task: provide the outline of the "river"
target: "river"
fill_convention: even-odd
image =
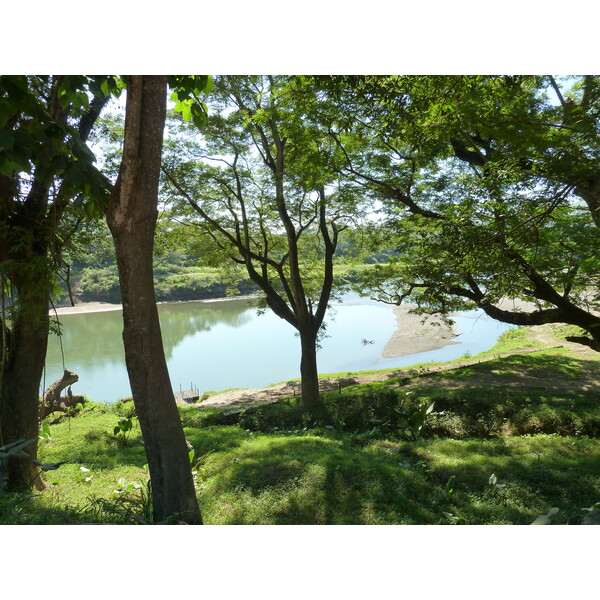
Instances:
[[[257,315],[255,299],[245,299],[160,304],[159,310],[165,353],[174,390],[194,388],[200,392],[259,387],[299,377],[300,345],[292,327],[269,310]],[[327,373],[389,368],[433,361],[445,361],[460,357],[466,353],[475,354],[492,346],[500,334],[511,326],[494,321],[477,310],[454,317],[459,343],[444,348],[397,358],[381,358],[382,350],[397,326],[396,319],[390,306],[362,298],[349,297],[343,303],[333,302],[327,317],[326,336],[318,353],[319,371]],[[55,335],[50,336],[44,384],[48,385],[62,375],[63,365],[79,374],[79,382],[73,386],[73,392],[86,395],[93,401],[109,403],[131,395],[125,364],[121,337],[122,316],[120,311],[60,315],[62,334],[60,339]],[[374,343],[362,344],[364,338]]]

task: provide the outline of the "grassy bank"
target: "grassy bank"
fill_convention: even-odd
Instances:
[[[190,457],[204,521],[212,524],[527,524],[556,506],[559,510],[552,518],[553,523],[580,523],[590,507],[600,500],[600,397],[596,390],[577,389],[579,382],[598,377],[599,360],[594,354],[576,354],[565,348],[543,349],[556,344],[533,339],[524,329],[506,333],[496,347],[479,357],[470,357],[468,366],[431,373],[411,366],[403,375],[384,382],[356,385],[324,394],[325,410],[320,420],[307,419],[294,398],[272,404],[232,410],[193,406],[180,408],[185,434],[194,450]],[[0,523],[144,523],[150,520],[147,467],[140,432],[129,403],[111,406],[91,405],[77,416],[51,426],[40,447],[40,459],[46,463],[66,463],[45,475],[49,490],[33,497],[0,495]],[[133,417],[131,432],[115,434],[114,428],[120,419]],[[535,375],[540,382],[552,380],[552,385],[531,385]]]

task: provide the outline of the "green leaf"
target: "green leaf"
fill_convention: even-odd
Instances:
[[[185,122],[189,122],[191,120],[192,114],[192,107],[188,105],[185,105],[183,109],[181,111],[182,117]]]
[[[66,461],[63,461],[55,463],[41,463],[41,462],[37,460],[33,460],[32,463],[36,466],[38,466],[41,470],[45,472],[49,471],[56,470],[62,465],[66,463]]]
[[[37,438],[33,438],[28,440],[21,439],[14,442],[0,447],[0,459],[4,460],[8,458],[26,458],[29,456],[22,450],[37,440]]]
[[[12,131],[5,129],[0,129],[0,150],[12,150],[14,143],[14,134]]]

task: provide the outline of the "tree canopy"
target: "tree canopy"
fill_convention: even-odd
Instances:
[[[347,159],[341,171],[364,188],[374,201],[381,203],[386,229],[377,229],[376,243],[393,243],[400,252],[396,261],[369,272],[364,286],[378,292],[383,299],[397,303],[410,298],[425,310],[447,311],[476,305],[497,319],[525,326],[559,321],[581,327],[592,337],[578,340],[600,350],[600,322],[594,312],[600,308],[598,246],[600,79],[592,76],[569,78],[559,83],[554,77],[364,77],[327,80],[322,83],[337,112],[346,116],[328,129]],[[501,302],[515,299],[527,300],[533,307],[518,311]]]

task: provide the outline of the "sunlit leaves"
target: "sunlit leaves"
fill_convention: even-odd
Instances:
[[[176,113],[180,113],[185,122],[192,122],[198,127],[203,127],[206,121],[208,114],[208,107],[203,99],[212,91],[212,78],[209,76],[171,76],[169,80],[169,84],[172,90],[170,98],[175,103],[174,110]]]

